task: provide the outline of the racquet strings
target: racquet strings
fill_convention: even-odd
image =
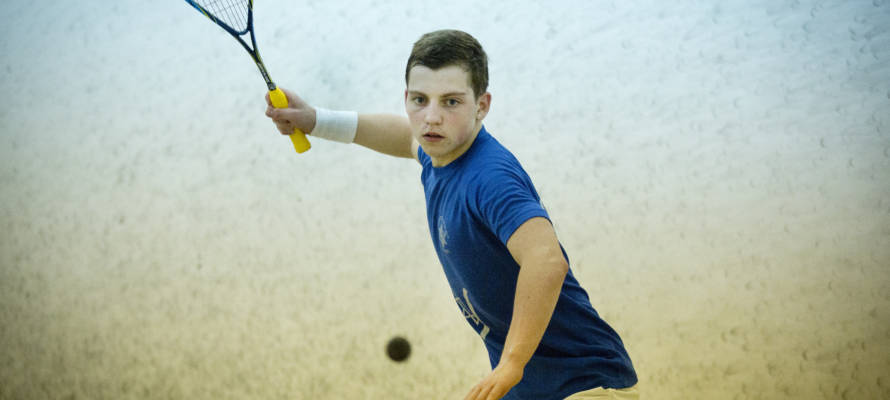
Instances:
[[[246,32],[248,25],[248,10],[250,0],[196,0],[194,1],[221,22],[227,25],[234,30],[238,32]]]

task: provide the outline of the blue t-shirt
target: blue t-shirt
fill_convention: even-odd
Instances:
[[[428,221],[433,243],[456,301],[469,323],[482,338],[487,349],[492,367],[499,361],[510,325],[519,267],[506,247],[507,240],[520,225],[534,217],[549,218],[530,179],[514,156],[482,127],[470,149],[457,159],[443,167],[433,167],[429,156],[418,147],[418,158],[423,167],[421,178],[426,196]],[[525,368],[523,380],[503,398],[514,400],[560,400],[572,394],[597,387],[626,388],[636,384],[637,378],[630,359],[619,336],[594,310],[585,291],[579,284],[570,269],[565,279],[553,316],[537,349]]]

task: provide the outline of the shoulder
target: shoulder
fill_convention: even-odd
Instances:
[[[477,182],[487,186],[514,180],[523,181],[530,181],[527,174],[518,160],[511,152],[495,140],[491,138],[474,161],[471,169],[471,173]]]
[[[422,169],[422,176],[425,176],[431,172],[432,168],[432,161],[429,155],[425,153],[419,143],[414,142],[412,146],[413,151],[412,152],[416,161],[421,165]]]
[[[411,148],[411,153],[412,157],[422,165],[423,165],[423,161],[420,158],[420,154],[423,153],[417,140],[412,139]],[[423,155],[426,156],[426,154]]]
[[[489,156],[475,164],[467,173],[466,179],[467,193],[476,204],[501,204],[520,197],[537,196],[536,191],[530,178],[516,159],[511,153],[506,151],[496,156]]]

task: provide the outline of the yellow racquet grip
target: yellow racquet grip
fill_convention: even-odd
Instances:
[[[293,134],[289,135],[293,143],[293,145],[297,153],[303,153],[309,150],[311,147],[310,143],[303,132],[297,128],[295,128]],[[271,104],[276,108],[285,108],[289,105],[285,93],[279,88],[274,88],[276,89],[269,92]]]

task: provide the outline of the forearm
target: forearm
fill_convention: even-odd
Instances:
[[[358,123],[354,143],[358,144],[381,153],[397,157],[414,158],[411,147],[413,142],[409,124],[406,117],[389,114],[359,114]]]
[[[536,350],[550,321],[558,300],[562,285],[569,267],[563,257],[550,257],[545,259],[531,260],[521,267],[517,282],[512,319],[501,360],[501,363],[513,363],[518,366],[524,367]]]

